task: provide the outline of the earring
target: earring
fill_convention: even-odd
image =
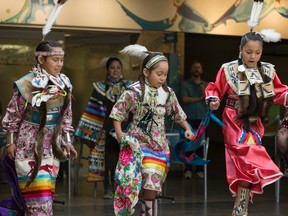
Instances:
[[[242,59],[242,52],[240,50],[238,58],[241,59]]]

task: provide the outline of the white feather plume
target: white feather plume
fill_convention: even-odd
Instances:
[[[53,25],[61,10],[62,10],[63,4],[67,1],[65,0],[58,0],[57,4],[54,6],[49,16],[45,25],[42,30],[42,31],[43,41],[45,37],[49,32],[50,32]]]
[[[259,32],[265,42],[277,42],[281,40],[281,34],[273,29],[264,29]]]
[[[251,32],[258,23],[258,20],[261,12],[262,10],[263,5],[263,1],[258,0],[254,0],[250,16],[250,19],[248,21],[248,26],[249,26],[251,30]]]
[[[148,51],[146,47],[143,46],[138,44],[133,44],[135,45],[129,45],[125,47],[120,51],[118,51],[122,54],[125,54],[131,56],[133,56],[143,59],[148,55],[147,51]]]
[[[99,67],[105,67],[107,62],[110,57],[104,57],[100,60]]]

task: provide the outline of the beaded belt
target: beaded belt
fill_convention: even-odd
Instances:
[[[238,110],[239,106],[239,103],[238,98],[230,97],[228,96],[227,100],[226,101],[226,107],[228,107],[235,110]]]
[[[35,110],[26,110],[24,116],[23,120],[27,122],[29,122],[33,124],[39,125],[40,123],[40,116],[39,111]],[[47,112],[46,117],[46,126],[52,126],[57,124],[58,122],[58,112]]]
[[[288,117],[286,117],[281,121],[280,122],[280,128],[284,128],[288,129]]]

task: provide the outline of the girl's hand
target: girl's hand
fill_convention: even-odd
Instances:
[[[11,160],[14,160],[15,159],[16,145],[17,144],[12,143],[11,144],[7,144],[6,147],[6,152],[8,156]]]
[[[211,110],[213,111],[218,109],[220,105],[220,101],[218,100],[214,100],[216,101],[211,101],[209,104]]]
[[[184,135],[186,139],[191,140],[192,140],[194,136],[193,132],[189,129],[185,131]]]
[[[73,160],[77,158],[77,152],[72,144],[69,144],[65,146],[65,148],[67,152],[67,157],[70,157],[70,154],[72,156],[71,159]]]
[[[116,134],[118,143],[121,143],[122,135],[123,137],[123,132],[122,131],[117,133]]]

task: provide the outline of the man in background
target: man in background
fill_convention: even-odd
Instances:
[[[197,130],[202,118],[205,114],[207,110],[207,106],[205,102],[205,89],[207,85],[207,82],[203,81],[201,77],[202,77],[203,71],[202,63],[198,60],[193,60],[190,66],[189,71],[190,78],[184,81],[181,90],[181,99],[183,104],[183,108],[187,116],[187,120],[194,130]],[[193,170],[191,165],[185,164],[185,171],[184,175],[186,179],[191,179]],[[196,173],[198,177],[203,178],[204,176],[203,170],[203,166],[196,166]],[[203,148],[201,147],[196,150],[195,154],[196,153],[199,157],[203,157]],[[205,139],[205,132],[199,140],[200,142]],[[191,151],[192,152],[185,153],[188,157],[195,152]]]

